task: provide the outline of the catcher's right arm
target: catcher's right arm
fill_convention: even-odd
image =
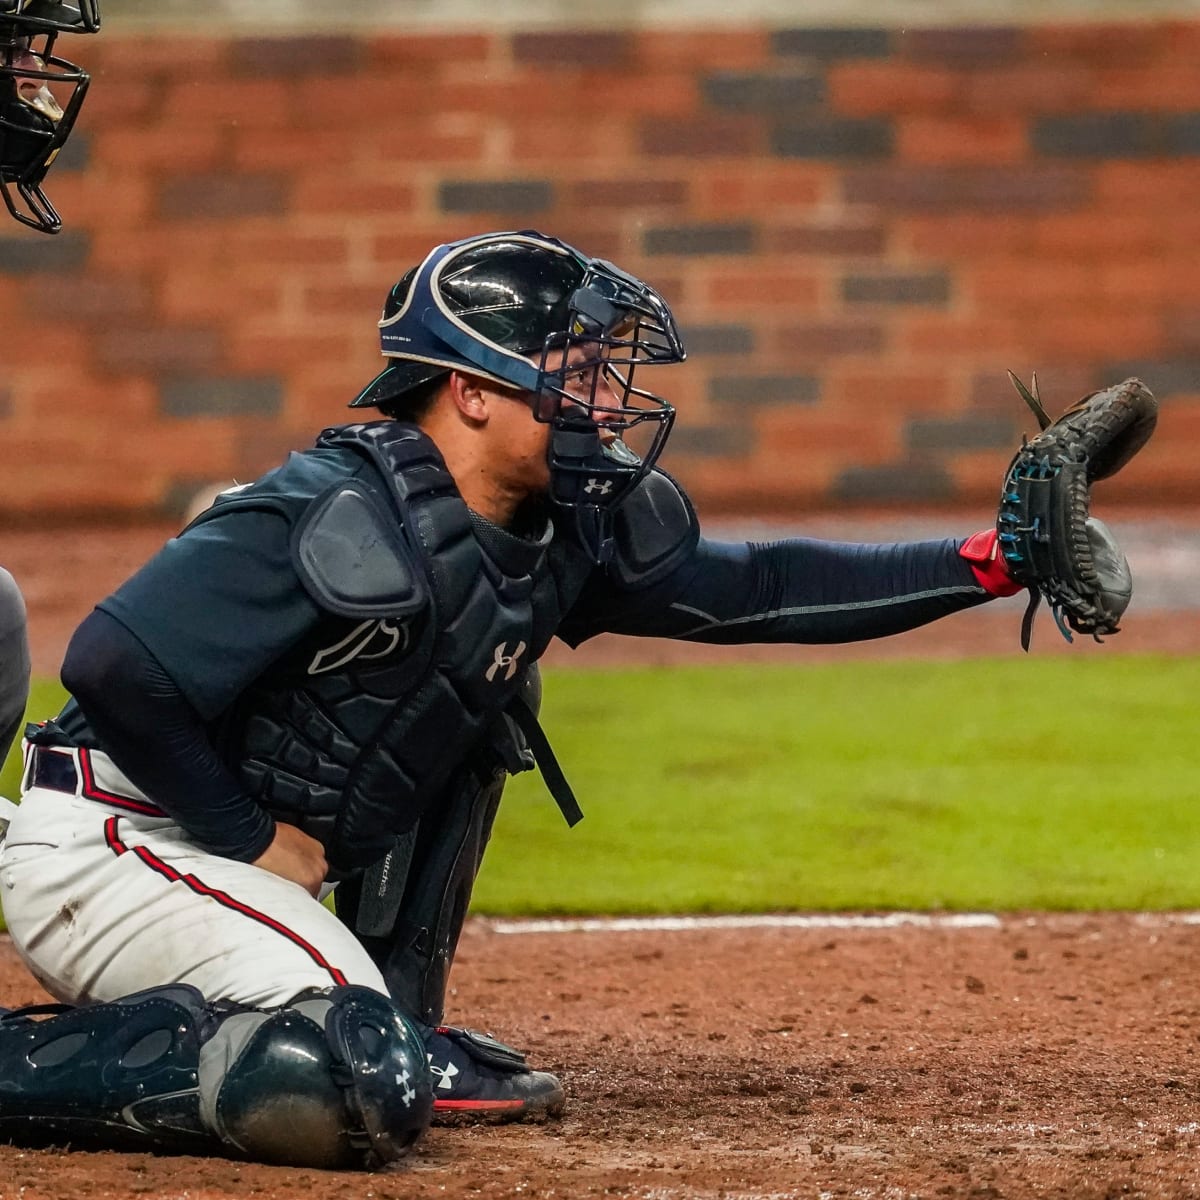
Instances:
[[[1157,403],[1151,392],[1136,378],[1086,396],[1053,422],[1041,404],[1035,375],[1031,392],[1009,371],[1010,378],[1039,421],[1041,433],[1024,441],[1006,473],[997,522],[999,548],[1013,578],[1032,592],[1022,628],[1021,645],[1028,650],[1034,612],[1041,597],[1047,601],[1064,636],[1071,641],[1070,629],[1096,637],[1115,633],[1132,594],[1132,576],[1126,559],[1109,527],[1090,515],[1090,485],[1121,470],[1152,436],[1157,418]]]

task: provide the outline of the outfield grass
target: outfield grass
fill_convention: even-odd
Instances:
[[[1200,659],[1085,654],[942,663],[856,661],[836,666],[651,669],[615,672],[561,671],[547,676],[543,723],[588,816],[569,831],[536,774],[511,782],[476,894],[476,910],[494,913],[737,911],[877,908],[1028,909],[1200,907],[1200,818],[1194,798],[1200,763],[1196,717]],[[58,705],[53,687],[37,698],[44,716]],[[11,762],[0,791],[12,795]]]

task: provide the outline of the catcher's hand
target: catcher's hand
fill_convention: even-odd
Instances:
[[[1135,378],[1085,397],[1052,422],[1041,403],[1035,375],[1031,392],[1009,371],[1012,382],[1037,417],[1042,431],[1031,439],[1024,439],[1006,474],[997,523],[999,549],[1013,578],[1032,592],[1022,627],[1021,644],[1028,651],[1034,613],[1040,598],[1045,597],[1065,638],[1072,640],[1069,628],[1095,637],[1116,632],[1133,590],[1128,562],[1108,527],[1090,515],[1090,485],[1116,473],[1141,449],[1154,431],[1158,404],[1149,390]]]

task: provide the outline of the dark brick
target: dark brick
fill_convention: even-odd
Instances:
[[[137,373],[201,374],[220,358],[222,347],[221,339],[214,330],[194,327],[164,327],[140,328],[124,326],[119,329],[102,333],[96,340],[97,357],[105,368],[114,372]]]
[[[752,429],[744,423],[729,422],[724,424],[715,424],[700,426],[677,425],[673,427],[664,461],[665,466],[676,456],[686,456],[710,458],[745,456],[754,450],[757,438]]]
[[[160,388],[159,409],[164,416],[174,418],[242,416],[265,417],[277,416],[283,407],[284,386],[279,378],[268,376],[180,376],[165,381]]]
[[[1076,400],[1103,385],[1095,366],[1078,363],[1066,365],[1042,363],[1036,369],[1038,388],[1046,406],[1053,414],[1062,411]],[[971,409],[1004,414],[1019,422],[1023,429],[1033,429],[1033,418],[1009,380],[1005,369],[998,367],[975,375],[971,384],[969,402]],[[1035,368],[1015,362],[1010,368],[1030,387]]]
[[[754,346],[754,332],[749,326],[730,324],[716,324],[703,326],[690,326],[681,331],[685,347],[690,355],[696,356],[742,354],[752,353]]]
[[[1200,112],[1190,112],[1164,118],[1165,130],[1164,139],[1168,153],[1176,155],[1191,155],[1200,154]]]
[[[1102,377],[1110,383],[1116,383],[1130,377],[1139,378],[1160,401],[1176,394],[1200,394],[1200,357],[1187,359],[1114,361],[1106,365]]]
[[[438,206],[444,212],[489,212],[522,213],[544,212],[554,205],[554,187],[549,181],[539,180],[450,181],[441,182],[438,191]]]
[[[322,34],[271,38],[232,38],[228,44],[230,70],[234,75],[250,77],[294,77],[298,75],[340,75],[356,73],[366,62],[365,42],[357,37]]]
[[[51,237],[32,231],[10,237],[0,237],[0,273],[14,275],[73,272],[83,267],[90,252],[90,240],[87,235],[76,231],[67,231]]]
[[[568,186],[569,206],[583,205],[593,207],[620,208],[674,206],[686,203],[688,196],[687,184],[683,180],[615,179],[578,180]]]
[[[289,187],[283,176],[268,174],[198,174],[171,178],[162,185],[158,198],[158,213],[165,220],[200,218],[214,219],[253,216],[280,216],[288,210]]]
[[[889,157],[893,152],[894,132],[891,121],[885,118],[840,118],[831,117],[787,122],[773,127],[769,135],[770,151],[783,157],[814,159],[879,158]]]
[[[843,197],[850,204],[869,204],[908,212],[940,212],[967,210],[1004,213],[1058,211],[1079,207],[1090,198],[1091,182],[1083,168],[1056,166],[1031,167],[877,167],[847,171],[843,178]]]
[[[715,377],[709,381],[708,398],[711,402],[758,405],[793,404],[814,404],[820,399],[820,383],[816,377],[809,375],[739,375]]]
[[[89,135],[76,129],[72,133],[54,161],[53,172],[55,176],[63,172],[77,171],[87,168],[91,158],[91,139]]]
[[[1167,311],[1163,318],[1165,342],[1169,350],[1186,357],[1200,354],[1200,307],[1184,307]]]
[[[689,119],[648,119],[642,122],[638,132],[638,144],[641,154],[656,157],[674,156],[687,158],[738,157],[759,153],[763,144],[763,130],[761,121],[755,117],[726,115]]]
[[[799,253],[829,256],[878,256],[886,249],[886,230],[881,223],[855,224],[821,224],[813,223],[799,226],[783,226],[774,228],[770,233],[768,249],[785,253]]]
[[[73,318],[102,324],[144,313],[149,309],[153,296],[152,289],[147,283],[133,275],[110,272],[103,275],[68,275],[48,277],[29,289],[25,303],[31,309],[47,314],[59,315],[69,312]]]
[[[877,304],[943,306],[948,303],[951,291],[949,276],[944,272],[890,273],[863,273],[848,275],[842,281],[841,291],[844,300],[849,303],[872,303]]]
[[[940,502],[951,498],[954,493],[954,482],[949,473],[936,463],[918,462],[849,467],[836,478],[830,489],[832,498],[842,502],[888,503],[893,502]]]
[[[711,107],[736,112],[762,112],[772,115],[788,109],[809,109],[822,103],[826,94],[825,80],[820,76],[807,73],[749,72],[717,72],[701,80],[703,98]]]
[[[905,443],[911,452],[931,451],[960,452],[997,449],[1012,449],[1018,444],[1020,432],[1016,418],[997,414],[983,413],[944,418],[916,418],[909,421],[904,430]]]
[[[891,36],[888,30],[880,28],[819,27],[782,29],[772,32],[770,42],[772,53],[783,56],[804,56],[823,60],[846,58],[886,58],[891,52]]]
[[[649,255],[739,255],[753,253],[756,243],[756,232],[752,224],[703,224],[699,225],[679,225],[646,229],[643,238],[644,252]]]
[[[881,324],[859,322],[847,323],[820,322],[812,324],[782,328],[777,335],[778,348],[781,353],[806,358],[818,358],[850,354],[876,353],[884,348],[884,332]]]
[[[951,64],[997,62],[1010,60],[1020,55],[1022,35],[1020,30],[1014,27],[981,25],[953,28],[915,28],[906,30],[899,36],[896,47],[898,55],[924,62],[942,62]]]
[[[566,66],[576,69],[624,68],[631,62],[634,46],[634,36],[625,32],[581,31],[515,33],[512,38],[512,53],[515,63],[539,66]]]
[[[1046,156],[1077,158],[1143,158],[1165,153],[1167,129],[1156,115],[1138,112],[1093,112],[1069,116],[1044,117],[1034,122],[1031,132],[1031,145],[1036,152]]]

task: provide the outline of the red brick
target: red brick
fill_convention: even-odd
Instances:
[[[829,372],[825,381],[825,404],[832,410],[855,414],[855,422],[861,422],[864,413],[877,414],[883,413],[911,415],[942,413],[954,403],[949,374],[930,371],[914,372],[882,364],[869,369],[836,367]]]
[[[932,256],[939,259],[963,258],[968,261],[980,255],[1023,254],[1029,252],[1034,240],[1036,218],[990,213],[967,212],[925,217],[908,215],[892,220],[892,241],[899,247],[920,257]]]
[[[373,166],[376,162],[411,172],[418,167],[453,166],[485,160],[488,144],[487,131],[483,123],[472,119],[461,128],[442,130],[433,125],[405,124],[366,135],[356,145],[365,163]]]
[[[1101,286],[1100,264],[1074,261],[1070,259],[1052,260],[1045,258],[984,259],[961,267],[958,278],[963,291],[974,303],[976,311],[987,313],[1035,309],[1045,313],[1059,306],[1068,306],[1083,296],[1099,293]]]
[[[1034,224],[1030,246],[1033,253],[1057,257],[1094,258],[1109,259],[1158,253],[1165,244],[1166,232],[1172,223],[1164,221],[1160,213],[1137,209],[1128,211],[1100,210],[1083,214],[1053,214],[1038,218]]]
[[[205,124],[226,122],[249,123],[262,127],[273,127],[292,123],[302,113],[307,119],[307,110],[300,104],[291,84],[275,79],[197,77],[189,74],[167,89],[161,103],[162,118],[176,130],[192,123]]]
[[[102,36],[86,41],[86,65],[97,81],[97,85],[120,86],[120,81],[131,74],[135,79],[151,76],[176,77],[182,73],[198,76],[220,75],[224,69],[230,44],[228,38],[205,36],[194,32],[175,34],[162,32],[142,34],[123,33],[106,25]]]
[[[1123,357],[1152,357],[1161,353],[1163,346],[1162,328],[1156,312],[1119,305],[1107,305],[1101,302],[1082,302],[1076,296],[1070,305],[1039,309],[1032,313],[1023,334],[1027,351],[1031,358],[1046,356],[1089,358],[1108,360],[1116,348]]]
[[[236,271],[189,271],[177,270],[169,273],[161,283],[158,299],[160,316],[170,322],[237,325],[242,313],[253,313],[260,318],[273,314],[281,318],[285,292],[284,285],[275,273]]]
[[[735,218],[758,214],[777,220],[796,211],[808,211],[835,194],[838,177],[835,167],[820,163],[776,163],[753,160],[733,169],[703,165],[693,170],[694,215],[699,219]]]
[[[1020,160],[1028,155],[1027,127],[1024,121],[1014,116],[987,117],[973,116],[919,116],[904,116],[895,123],[896,135],[895,151],[898,158],[917,163],[1000,163]]]
[[[690,194],[690,182],[682,178],[654,179],[643,175],[624,177],[618,174],[609,178],[594,178],[577,180],[566,185],[565,198],[567,206],[572,209],[680,208],[686,204]]]
[[[830,358],[857,355],[877,355],[884,349],[885,335],[883,323],[876,321],[818,321],[801,324],[788,324],[771,331],[766,340],[767,353],[785,362],[820,362]]]
[[[1168,49],[1173,35],[1170,27],[1166,22],[1131,21],[1103,21],[1069,24],[1062,23],[1032,24],[1025,31],[1024,40],[1028,58],[1046,57],[1051,60],[1083,61],[1102,65],[1113,64],[1151,63]]]
[[[1097,164],[1092,172],[1096,203],[1103,206],[1111,205],[1120,209],[1132,205],[1143,205],[1149,211],[1160,212],[1164,204],[1177,196],[1180,200],[1180,208],[1187,212],[1193,207],[1182,198],[1200,192],[1200,159],[1137,161],[1109,161]]]
[[[656,72],[669,68],[679,68],[699,74],[709,69],[742,70],[764,65],[770,61],[769,30],[728,28],[693,31],[684,28],[642,30],[637,37],[634,51],[639,69],[653,77]]]
[[[781,304],[809,309],[816,305],[822,293],[822,279],[813,271],[782,272],[769,266],[756,270],[742,269],[705,272],[702,276],[702,302],[715,306],[736,308],[748,305],[759,305],[765,308]]]
[[[837,113],[856,116],[920,113],[950,113],[960,111],[965,97],[969,72],[893,60],[844,62],[831,66],[828,77],[830,107]]]
[[[232,260],[246,269],[316,269],[335,272],[344,271],[350,255],[349,238],[340,232],[302,232],[254,221],[247,225],[231,228],[227,233]]]
[[[625,122],[613,121],[582,126],[574,117],[550,117],[533,115],[509,121],[499,140],[504,146],[503,160],[506,165],[537,165],[540,171],[555,166],[567,179],[576,175],[580,163],[587,163],[592,170],[606,162],[628,163],[637,158],[634,152],[635,134]]]
[[[313,358],[339,361],[352,352],[356,341],[353,335],[327,335],[313,336],[299,328],[278,333],[238,326],[227,333],[227,353],[225,361],[228,368],[237,371],[284,369],[290,364]],[[370,318],[366,325],[370,331]]]
[[[963,106],[967,112],[989,115],[1009,115],[1048,114],[1079,111],[1095,106],[1098,94],[1095,69],[1085,64],[1047,59],[1009,63],[999,68],[981,64],[972,70],[964,83]]]
[[[295,211],[323,215],[341,215],[348,218],[362,214],[376,214],[384,219],[402,220],[413,211],[416,203],[416,189],[409,183],[379,180],[369,176],[360,176],[343,172],[316,173],[308,172],[296,181],[292,203]]]
[[[96,158],[107,166],[125,169],[205,170],[220,167],[227,157],[225,131],[217,127],[200,125],[184,128],[162,125],[147,129],[119,127],[94,132]]]
[[[316,130],[261,127],[248,123],[228,131],[228,157],[234,168],[253,171],[296,170],[302,163],[344,163],[352,152],[352,144],[347,142],[346,130]]]
[[[1021,324],[1010,315],[987,309],[974,318],[952,313],[914,312],[905,314],[890,325],[893,343],[897,353],[918,358],[936,357],[975,360],[997,354],[1010,354],[1020,348]]]

